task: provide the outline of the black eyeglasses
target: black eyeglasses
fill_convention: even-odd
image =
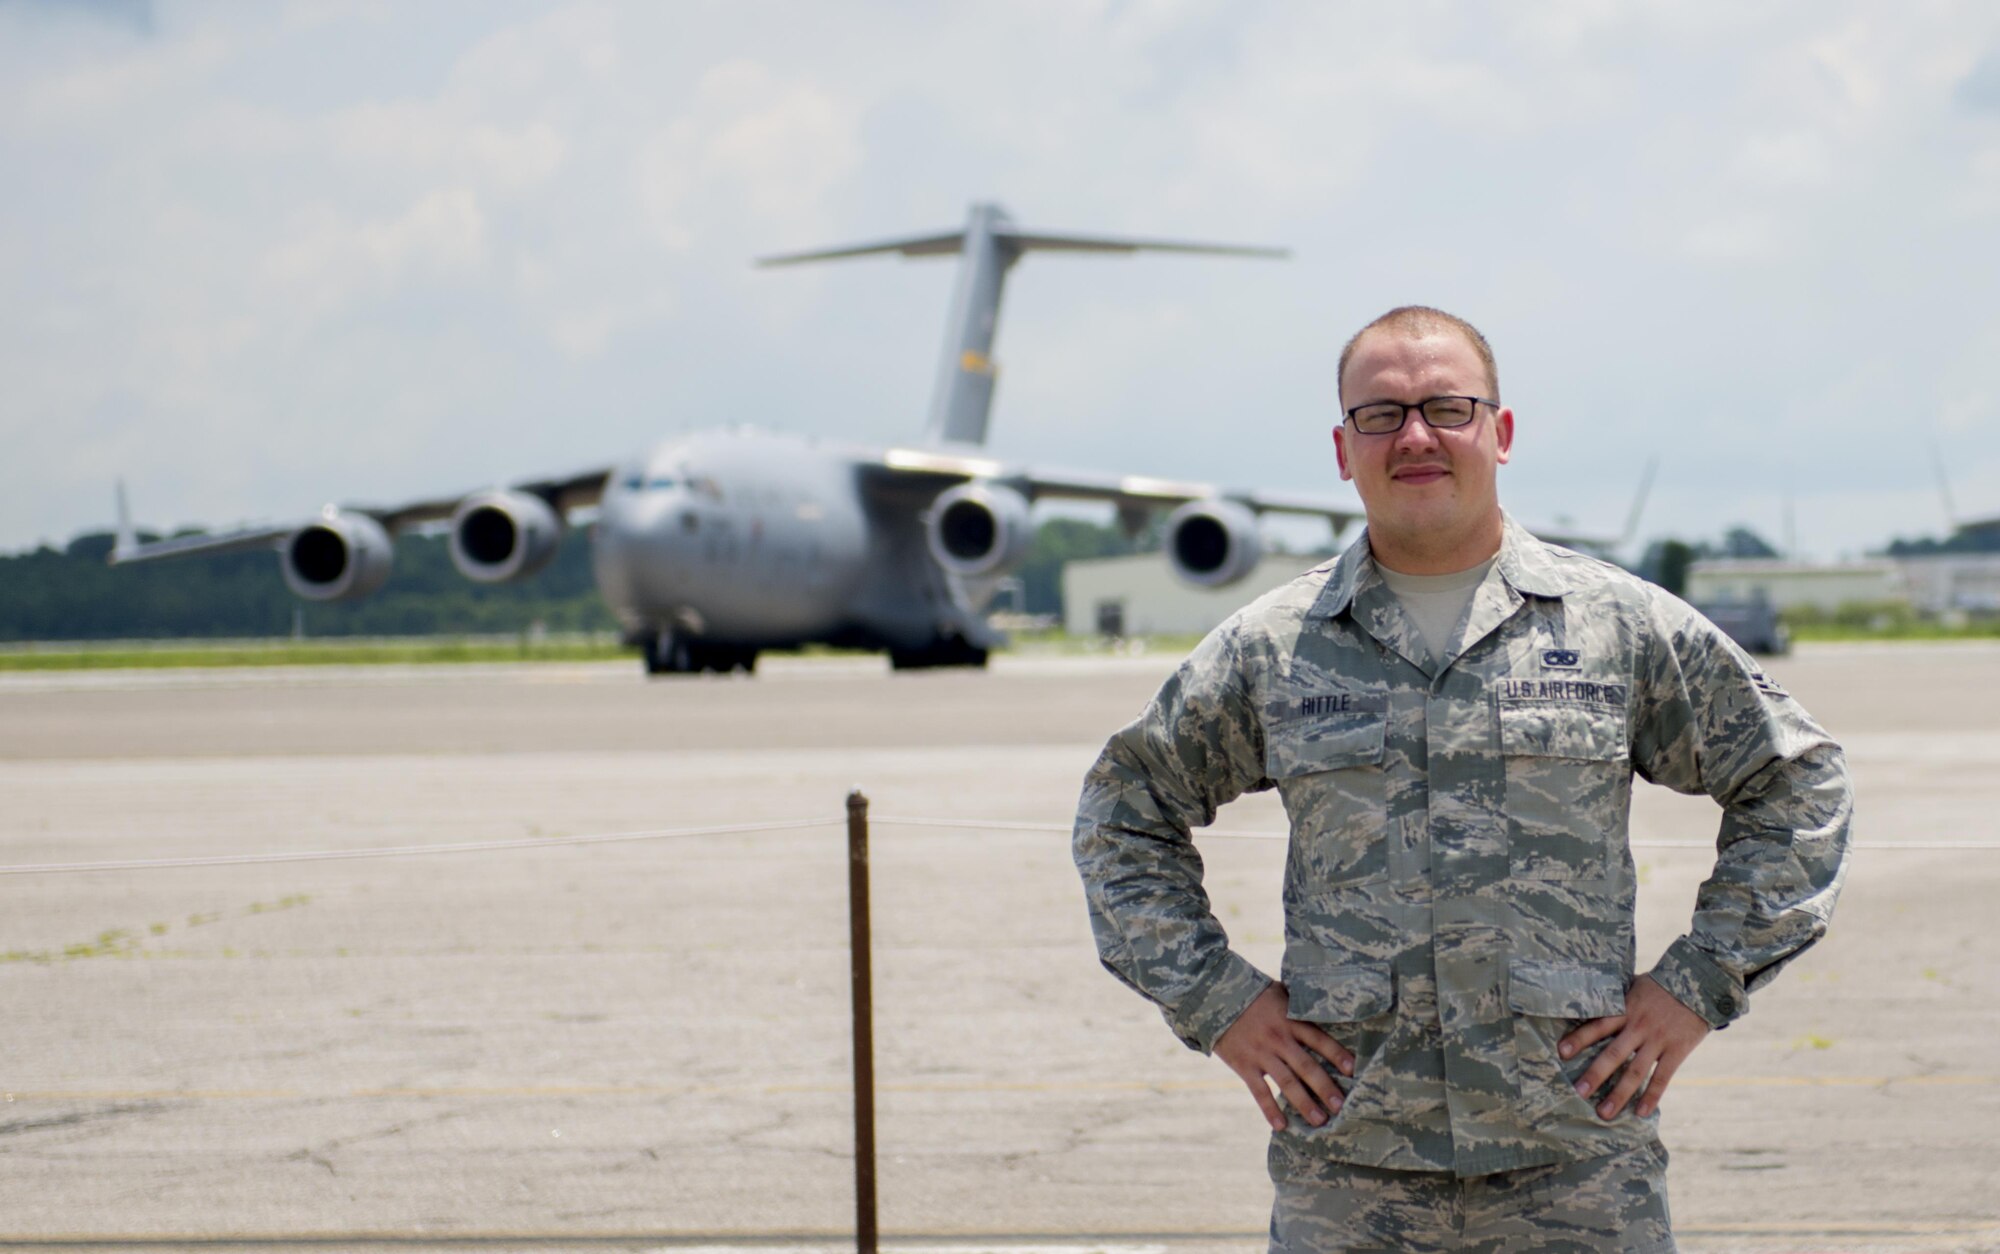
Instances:
[[[1472,396],[1435,396],[1413,404],[1394,402],[1372,402],[1345,410],[1345,415],[1358,432],[1365,434],[1389,434],[1398,432],[1404,425],[1411,410],[1421,411],[1426,424],[1435,429],[1456,428],[1470,423],[1476,415],[1477,406],[1484,404],[1498,409],[1499,402]]]

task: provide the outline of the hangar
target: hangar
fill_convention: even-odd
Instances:
[[[1070,561],[1063,567],[1062,580],[1065,631],[1073,636],[1204,635],[1237,609],[1313,567],[1332,559],[1333,554],[1266,554],[1243,580],[1218,588],[1198,587],[1179,580],[1158,553]]]

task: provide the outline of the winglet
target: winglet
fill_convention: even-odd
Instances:
[[[1956,512],[1944,461],[1939,444],[1934,437],[1931,443],[1931,456],[1939,493],[1947,525],[1955,532],[1960,525]]]
[[[131,520],[125,484],[121,477],[116,483],[117,528],[114,546],[107,559],[108,564],[116,564],[130,555],[138,546],[136,533]]]

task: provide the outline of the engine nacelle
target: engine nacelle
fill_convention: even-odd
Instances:
[[[1262,544],[1253,512],[1233,501],[1212,498],[1187,502],[1170,513],[1165,526],[1165,540],[1169,561],[1177,577],[1203,587],[1221,587],[1240,581],[1252,572],[1262,556]]]
[[[930,510],[927,525],[927,544],[932,555],[947,571],[963,577],[988,576],[1004,572],[1024,559],[1032,539],[1027,499],[1012,489],[989,483],[971,482],[952,487],[937,497]]]
[[[502,583],[526,577],[545,567],[556,554],[564,526],[552,508],[539,497],[521,492],[497,490],[470,495],[455,509],[450,526],[449,550],[452,562],[463,576],[478,583]]]
[[[358,600],[379,589],[389,575],[393,560],[393,545],[385,529],[371,516],[329,510],[318,519],[291,533],[279,551],[284,580],[295,595],[314,602]]]

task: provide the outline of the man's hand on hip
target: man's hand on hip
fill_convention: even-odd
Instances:
[[[1597,1114],[1607,1120],[1615,1118],[1635,1095],[1640,1096],[1634,1112],[1643,1117],[1653,1114],[1678,1067],[1712,1030],[1706,1021],[1646,975],[1637,976],[1629,987],[1624,1014],[1590,1020],[1564,1037],[1558,1046],[1561,1056],[1567,1060],[1606,1036],[1612,1039],[1575,1085],[1577,1093],[1587,1098],[1598,1092],[1619,1072],[1618,1083],[1597,1103]]]
[[[1275,983],[1263,991],[1217,1041],[1212,1052],[1244,1080],[1273,1130],[1283,1130],[1286,1121],[1266,1082],[1267,1076],[1308,1122],[1318,1127],[1343,1103],[1340,1089],[1313,1052],[1350,1077],[1354,1066],[1353,1055],[1316,1025],[1288,1018],[1288,996],[1284,984]]]

